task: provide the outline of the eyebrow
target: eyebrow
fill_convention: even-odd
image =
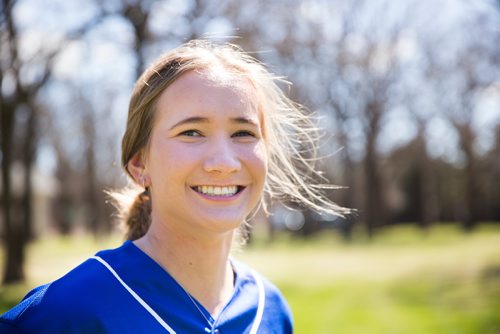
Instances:
[[[195,116],[193,117],[189,117],[178,122],[171,127],[170,130],[172,130],[177,127],[182,125],[189,124],[211,123],[211,119],[204,117]],[[235,118],[231,118],[230,121],[234,123],[243,124],[248,124],[256,126],[258,126],[257,122],[250,118],[244,117],[237,117]]]

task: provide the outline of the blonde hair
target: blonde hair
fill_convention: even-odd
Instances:
[[[290,202],[307,207],[319,212],[342,216],[349,211],[337,205],[324,196],[323,189],[335,187],[328,185],[322,185],[317,182],[321,179],[320,173],[315,170],[314,165],[318,136],[318,129],[305,109],[288,98],[278,84],[290,84],[283,79],[272,74],[260,62],[243,51],[237,46],[230,44],[216,44],[203,40],[193,40],[163,55],[143,73],[136,83],[130,101],[126,128],[122,141],[122,165],[127,173],[132,176],[126,166],[134,155],[141,151],[148,145],[155,117],[155,104],[164,90],[187,71],[220,68],[233,74],[243,77],[253,85],[257,93],[259,108],[262,112],[263,122],[263,137],[268,149],[268,173],[262,203],[266,209],[265,201],[279,201]],[[127,228],[126,237],[133,240],[145,234],[150,224],[151,203],[149,189],[143,189],[138,195],[136,191],[132,201],[129,195],[124,196],[124,192],[112,193],[119,210],[119,215]]]

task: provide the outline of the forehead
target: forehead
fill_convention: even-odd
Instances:
[[[260,120],[260,116],[257,95],[254,87],[248,79],[240,75],[216,67],[212,69],[200,71],[191,71],[184,74],[167,87],[160,97],[157,104],[157,110],[158,116],[168,116],[173,123],[177,119],[196,114],[195,116],[212,117],[223,116],[228,113],[232,114],[231,116],[254,118],[256,122]]]

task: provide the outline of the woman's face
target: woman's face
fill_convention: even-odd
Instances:
[[[231,232],[238,227],[259,202],[263,190],[267,169],[267,151],[262,135],[261,117],[257,104],[253,87],[244,79],[226,75],[219,75],[213,71],[199,73],[192,71],[181,76],[164,91],[157,102],[155,120],[145,160],[145,175],[150,185],[152,196],[152,219],[165,223],[171,228],[177,228],[196,233],[224,233]]]

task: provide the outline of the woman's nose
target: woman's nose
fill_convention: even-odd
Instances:
[[[204,162],[203,167],[206,172],[213,173],[223,173],[228,174],[236,172],[241,169],[241,163],[239,159],[236,151],[229,139],[217,139],[211,143]]]

